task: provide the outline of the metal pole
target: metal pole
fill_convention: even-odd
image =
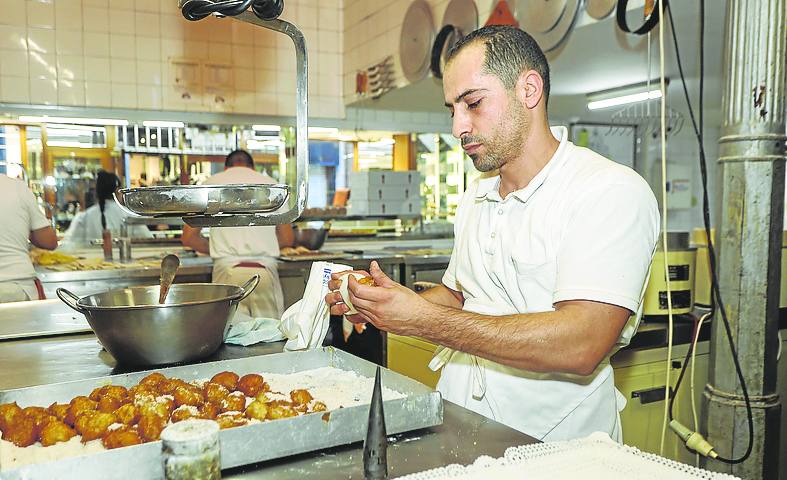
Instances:
[[[729,472],[746,479],[776,478],[778,474],[781,405],[776,390],[778,317],[779,313],[780,263],[783,224],[785,169],[785,116],[787,45],[787,0],[727,0],[725,74],[719,159],[723,170],[723,198],[721,216],[719,267],[720,288],[752,405],[754,425],[754,445],[750,457],[740,464],[729,465],[716,460],[705,460],[705,466],[712,470]],[[717,452],[725,458],[738,458],[745,452],[748,442],[747,414],[741,389],[734,367],[720,313],[717,308],[712,330],[709,381],[704,393],[706,413],[703,426]]]

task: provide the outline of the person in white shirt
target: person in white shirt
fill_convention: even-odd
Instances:
[[[213,260],[212,282],[240,286],[256,274],[260,274],[261,280],[254,292],[241,303],[238,311],[252,317],[281,318],[284,308],[284,298],[278,275],[277,260],[280,248],[292,246],[294,242],[294,234],[290,224],[273,226],[216,227],[210,228],[210,239],[201,236],[201,228],[192,228],[185,224],[181,240],[183,245],[205,254],[210,254]],[[271,184],[276,183],[273,178],[255,171],[252,157],[247,151],[237,150],[232,152],[226,157],[225,170],[208,178],[205,184]]]
[[[2,210],[0,217],[3,227],[0,231],[0,303],[33,300],[37,300],[39,296],[34,282],[35,271],[28,252],[30,243],[40,248],[54,250],[57,246],[56,234],[49,221],[38,207],[35,197],[28,187],[21,181],[0,174],[0,203]]]
[[[583,437],[599,430],[621,441],[620,412],[626,402],[615,388],[609,357],[632,337],[640,321],[642,297],[659,231],[658,205],[648,184],[635,171],[568,142],[566,129],[548,127],[549,68],[545,56],[531,36],[512,26],[491,26],[476,30],[456,44],[449,53],[443,83],[445,103],[453,117],[453,132],[483,176],[470,186],[457,209],[454,249],[441,285],[418,294],[388,279],[374,261],[369,270],[377,286],[364,285],[349,278],[349,299],[359,314],[347,317],[354,322],[371,322],[380,329],[402,335],[419,336],[442,346],[429,366],[442,369],[438,388],[446,399],[545,441]],[[335,291],[325,296],[335,316],[349,311]],[[328,284],[332,291],[339,287],[338,276]]]
[[[121,233],[121,227],[124,221],[129,216],[116,202],[113,194],[120,186],[120,181],[116,175],[102,170],[97,173],[96,180],[96,193],[97,203],[75,216],[64,235],[59,250],[71,251],[81,248],[90,248],[92,241],[103,238],[103,230],[109,230],[113,238],[119,237]],[[129,225],[129,235],[133,238],[152,238],[154,234],[144,225]]]

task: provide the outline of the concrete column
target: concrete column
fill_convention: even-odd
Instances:
[[[754,444],[750,457],[742,463],[731,466],[716,460],[706,460],[705,466],[712,470],[729,472],[746,479],[777,478],[780,457],[779,436],[781,408],[776,389],[776,366],[781,248],[783,224],[785,168],[785,67],[787,63],[787,0],[727,0],[727,15],[721,136],[719,140],[719,161],[723,170],[723,194],[719,243],[719,284],[752,405],[754,424]],[[747,415],[741,387],[736,374],[720,313],[717,308],[712,329],[709,381],[705,391],[704,431],[720,456],[737,459],[745,453],[748,443]]]

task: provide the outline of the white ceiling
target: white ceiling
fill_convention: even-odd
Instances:
[[[601,121],[610,116],[613,111],[590,112],[586,108],[586,94],[646,81],[648,77],[647,37],[624,34],[617,26],[613,16],[601,21],[592,21],[584,14],[561,49],[550,53],[551,79],[550,116],[555,119],[567,120],[573,118]],[[724,43],[724,24],[726,0],[706,1],[705,46],[705,112],[708,124],[717,122],[721,103],[722,73],[722,51]],[[695,104],[698,84],[699,1],[677,1],[670,3],[676,24],[682,62],[690,93]],[[430,76],[417,83],[388,93],[378,100],[359,102],[359,106],[375,109],[444,112],[441,84]],[[670,31],[665,28],[665,71],[670,80],[668,100],[674,109],[685,110],[685,104]],[[655,80],[659,75],[658,26],[651,34],[650,78]],[[641,8],[629,11],[629,21],[632,27],[642,15]]]

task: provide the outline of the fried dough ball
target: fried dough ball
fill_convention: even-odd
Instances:
[[[139,420],[140,416],[139,409],[133,404],[130,403],[120,406],[114,413],[120,423],[122,423],[126,425],[130,425],[134,424]]]
[[[107,435],[103,437],[102,442],[103,446],[108,449],[112,449],[124,447],[141,444],[143,441],[139,434],[135,429],[127,427],[122,427],[108,433]]]
[[[96,411],[98,407],[98,403],[84,396],[77,396],[72,399],[69,405],[65,419],[65,423],[71,425],[75,425],[75,421],[79,414],[85,411]]]
[[[304,405],[308,403],[314,399],[311,394],[305,389],[297,389],[290,392],[290,397],[293,403],[300,405]]]
[[[199,406],[203,404],[204,400],[202,392],[194,387],[189,388],[182,386],[178,386],[174,392],[174,399],[175,405],[179,407],[185,405]]]
[[[316,401],[313,405],[311,409],[312,412],[320,412],[327,411],[327,407],[326,404],[320,401]]]
[[[293,408],[293,407],[290,403],[285,401],[277,400],[278,401],[273,401],[268,404],[267,418],[271,420],[286,418],[297,416],[297,412]]]
[[[102,396],[98,401],[98,411],[106,413],[112,413],[120,407],[123,403],[122,401],[114,397],[108,396]]]
[[[83,443],[103,437],[107,433],[108,429],[112,424],[116,423],[117,419],[113,413],[95,412],[91,414],[84,413],[78,417],[77,422],[75,426],[77,431],[82,437]]]
[[[217,417],[220,412],[220,407],[217,405],[209,402],[204,404],[198,408],[200,418],[213,420]]]
[[[249,397],[254,397],[263,390],[264,380],[262,376],[257,374],[247,374],[240,378],[237,385],[237,390],[242,392]]]
[[[233,392],[223,399],[222,400],[220,406],[222,412],[244,412],[246,405],[246,398],[244,394],[240,392]]]
[[[155,372],[148,375],[141,380],[140,379],[139,385],[141,386],[143,385],[148,386],[154,389],[160,384],[168,380],[164,375],[158,372]]]
[[[37,431],[40,431],[41,428],[52,420],[57,420],[46,408],[41,407],[31,406],[23,409],[23,414],[34,422]]]
[[[162,382],[158,385],[157,390],[160,393],[166,395],[173,395],[177,388],[186,388],[188,389],[197,388],[192,385],[180,379],[172,378]]]
[[[266,419],[268,411],[268,407],[266,403],[256,400],[255,400],[246,408],[245,415],[247,418],[260,420],[261,421]]]
[[[263,392],[258,394],[255,398],[256,401],[259,401],[263,403],[268,403],[272,400],[271,399],[267,394],[267,392]]]
[[[59,404],[55,402],[47,408],[51,414],[61,421],[65,421],[64,420],[68,414],[69,404]]]
[[[2,434],[2,439],[11,442],[19,447],[26,447],[32,445],[37,441],[38,431],[33,420],[21,414],[15,416],[11,424],[4,428]]]
[[[132,401],[136,401],[138,398],[145,397],[155,397],[159,394],[152,386],[148,385],[138,385],[131,387],[128,391],[129,397]]]
[[[142,415],[137,426],[138,428],[139,434],[143,441],[147,442],[159,440],[161,433],[167,424],[167,419],[156,415]]]
[[[182,405],[174,410],[170,419],[172,423],[176,423],[191,418],[199,418],[199,411],[197,407],[190,405]]]
[[[53,420],[46,424],[41,430],[39,435],[41,444],[46,447],[62,442],[65,442],[77,435],[77,432],[60,420]]]
[[[230,392],[226,387],[219,383],[207,382],[203,388],[203,392],[206,399],[209,402],[220,404],[222,400],[228,396]]]
[[[18,406],[16,402],[12,403],[8,403],[0,405],[0,431],[5,431],[14,421],[17,417],[23,414],[22,408]]]
[[[93,390],[89,396],[91,400],[98,402],[104,397],[110,397],[115,399],[124,404],[123,400],[127,399],[129,395],[128,389],[122,386],[116,385],[104,385],[106,386],[99,387]]]
[[[231,392],[235,391],[238,385],[239,377],[236,373],[227,371],[225,371],[215,375],[211,378],[210,382],[217,383],[223,386]]]
[[[220,429],[224,429],[236,427],[246,425],[248,422],[246,418],[244,418],[242,413],[238,412],[226,412],[218,415],[215,420],[219,425]]]
[[[160,397],[156,398],[151,398],[141,399],[136,405],[138,408],[141,416],[156,415],[165,419],[168,419],[170,415],[175,408],[175,404],[172,399],[165,397]]]

